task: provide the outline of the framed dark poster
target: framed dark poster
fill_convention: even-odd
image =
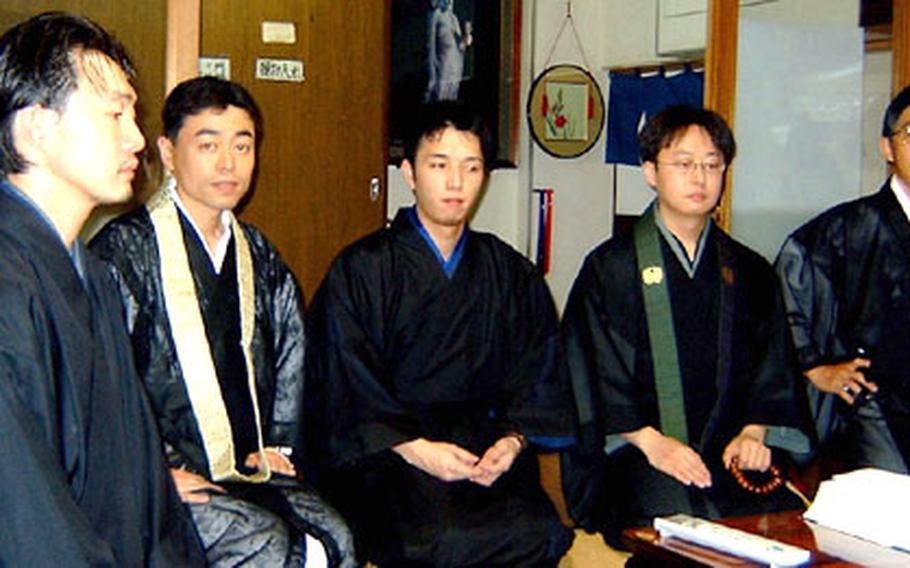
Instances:
[[[521,0],[392,0],[391,90],[389,122],[390,162],[397,164],[403,157],[403,136],[420,105],[435,100],[458,100],[469,104],[481,112],[490,126],[497,147],[493,167],[515,167],[517,163],[521,13]]]

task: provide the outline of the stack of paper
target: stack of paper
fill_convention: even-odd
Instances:
[[[906,525],[910,511],[910,476],[869,468],[835,476],[831,479],[822,483],[814,501],[808,511],[804,514],[804,518],[836,530],[883,545],[910,552],[910,531]]]
[[[872,542],[819,524],[810,522],[806,525],[810,527],[815,539],[815,545],[818,550],[847,562],[863,566],[905,568],[910,565],[910,553],[887,547]]]

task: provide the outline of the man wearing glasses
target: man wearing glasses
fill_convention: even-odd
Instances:
[[[583,453],[566,462],[567,491],[573,515],[586,527],[601,531],[613,545],[622,528],[649,524],[655,516],[682,512],[710,519],[795,506],[783,493],[759,497],[740,488],[728,469],[767,471],[780,457],[772,447],[796,451],[808,451],[808,417],[799,379],[791,366],[783,308],[774,272],[765,260],[718,229],[711,216],[723,192],[723,174],[735,155],[735,142],[729,127],[716,112],[676,105],[654,116],[639,134],[644,180],[656,191],[656,198],[629,235],[615,236],[589,254],[571,292],[564,318],[565,344],[579,411]]]
[[[910,222],[910,88],[905,88],[892,100],[884,116],[879,148],[893,172],[877,193],[831,208],[797,230],[785,241],[775,265],[782,280],[789,323],[801,369],[808,380],[809,395],[824,453],[849,468],[871,466],[907,474],[910,457],[910,270]]]

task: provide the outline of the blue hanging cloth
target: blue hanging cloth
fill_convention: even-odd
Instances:
[[[699,108],[703,106],[704,74],[701,70],[697,72],[687,68],[684,72],[668,76],[664,72],[644,77],[634,74],[611,72],[607,124],[606,163],[626,164],[636,166],[640,164],[639,156],[638,133],[642,125],[652,116],[667,107],[677,104],[686,104]]]

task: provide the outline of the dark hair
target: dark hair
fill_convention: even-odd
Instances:
[[[238,83],[210,76],[205,76],[186,80],[177,85],[167,97],[162,113],[162,121],[165,134],[174,144],[187,118],[211,108],[223,110],[231,106],[246,110],[254,124],[257,146],[262,137],[262,118],[260,110],[254,99],[246,89]]]
[[[404,141],[404,156],[410,163],[414,164],[420,142],[435,135],[445,129],[451,127],[459,131],[472,133],[479,137],[485,169],[489,169],[494,158],[492,136],[482,116],[468,105],[454,101],[437,101],[423,106],[417,114],[410,127]]]
[[[699,126],[706,131],[714,144],[723,155],[725,163],[730,164],[734,159],[736,148],[734,137],[730,128],[722,117],[715,112],[686,105],[675,105],[666,108],[651,118],[646,124],[639,135],[640,158],[642,163],[649,162],[656,163],[659,152],[669,146],[692,126]]]
[[[131,82],[135,75],[135,70],[122,44],[97,24],[85,17],[61,12],[47,12],[33,17],[14,26],[0,36],[0,172],[3,176],[24,172],[29,164],[16,148],[13,133],[13,122],[17,111],[37,104],[52,109],[62,109],[73,92],[78,89],[80,54],[96,52],[107,57],[120,67]]]
[[[890,137],[896,133],[895,131],[899,126],[898,122],[902,113],[910,104],[910,86],[907,86],[898,93],[891,101],[887,108],[883,119],[881,137]]]

